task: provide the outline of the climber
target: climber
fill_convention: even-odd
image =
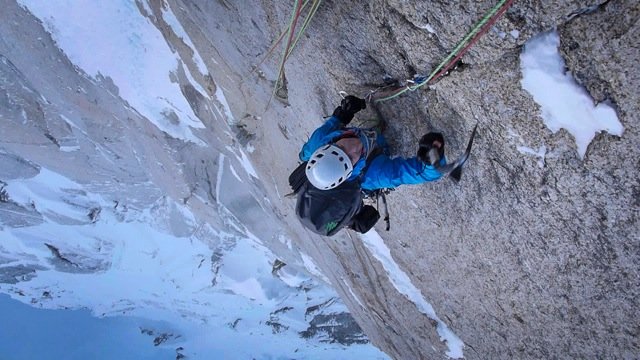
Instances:
[[[382,189],[393,189],[404,184],[417,184],[440,179],[443,175],[438,169],[448,164],[444,155],[444,139],[441,133],[432,132],[424,135],[419,142],[417,156],[409,158],[391,157],[388,150],[388,145],[381,132],[374,128],[367,129],[347,126],[358,111],[366,108],[366,100],[350,95],[344,98],[328,120],[324,124],[314,131],[299,153],[299,159],[304,162],[289,176],[289,183],[297,197],[296,213],[305,226],[317,233],[330,236],[346,226],[359,232],[365,232],[372,228],[380,216],[376,209],[363,203],[364,195],[378,194]]]
[[[332,116],[320,127],[314,131],[299,153],[300,160],[307,161],[306,174],[309,181],[318,189],[327,190],[337,187],[343,182],[360,179],[362,189],[366,191],[387,188],[393,188],[405,184],[418,184],[439,179],[443,176],[436,168],[446,164],[444,153],[444,139],[441,133],[428,133],[420,139],[417,157],[405,158],[400,157],[390,158],[387,142],[381,133],[373,129],[350,128],[346,127],[358,111],[366,108],[366,102],[362,99],[349,95],[342,100],[341,105],[335,109]]]

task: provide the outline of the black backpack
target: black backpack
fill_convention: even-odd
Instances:
[[[289,175],[289,182],[294,194],[297,194],[296,213],[302,224],[315,233],[326,236],[332,236],[344,227],[348,227],[360,233],[364,233],[370,230],[380,218],[378,211],[372,206],[363,204],[364,197],[359,179],[342,183],[334,189],[326,190],[317,189],[308,180],[305,173],[307,163],[303,162]]]

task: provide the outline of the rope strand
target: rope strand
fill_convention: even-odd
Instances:
[[[291,25],[291,22],[288,27],[282,30],[282,31],[278,37],[274,42],[267,52],[262,58],[253,68],[250,73],[251,74],[259,69],[259,68],[273,52],[275,50],[289,30]],[[306,0],[302,6],[302,11],[306,7],[310,0]]]
[[[390,95],[372,100],[378,102],[386,101],[394,98],[408,91],[414,91],[426,84],[431,84],[444,75],[450,68],[454,66],[461,57],[467,52],[469,48],[479,40],[481,36],[485,34],[488,29],[493,25],[508,8],[512,4],[514,0],[500,0],[475,26],[457,45],[448,55],[431,73],[428,77],[414,86],[406,85],[399,89],[394,90]],[[372,99],[373,94],[369,93],[367,98]],[[411,79],[406,82],[413,82]]]

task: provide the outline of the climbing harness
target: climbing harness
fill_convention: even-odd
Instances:
[[[417,76],[410,80],[406,80],[406,85],[387,92],[378,93],[389,86],[385,86],[371,91],[364,98],[369,102],[383,102],[394,98],[408,91],[414,91],[425,85],[434,83],[456,65],[469,48],[479,40],[512,4],[515,0],[500,0],[476,25],[458,44],[449,54],[431,73],[428,77],[421,76]]]

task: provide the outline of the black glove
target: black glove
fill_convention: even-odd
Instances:
[[[332,115],[338,118],[344,126],[348,125],[353,118],[355,113],[361,110],[366,108],[366,102],[365,100],[352,95],[348,95],[341,101],[341,105],[337,107],[334,111]]]
[[[440,159],[444,158],[444,146],[445,144],[443,135],[440,133],[431,132],[426,134],[420,139],[419,143],[419,147],[417,152],[417,156],[419,160],[428,165],[435,165],[439,164]]]

